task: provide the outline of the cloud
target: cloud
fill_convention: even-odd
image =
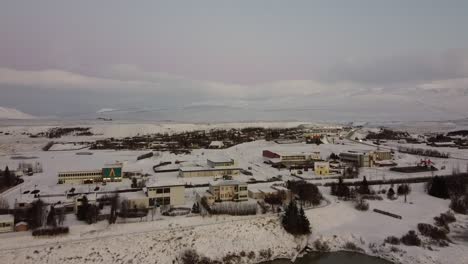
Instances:
[[[378,61],[364,63],[354,60],[329,73],[310,80],[281,80],[247,85],[203,80],[195,80],[167,73],[146,71],[136,66],[121,64],[108,67],[91,75],[54,69],[32,71],[0,68],[0,88],[5,91],[2,95],[14,94],[13,101],[7,101],[8,95],[0,97],[0,105],[24,105],[29,112],[34,112],[39,108],[46,114],[60,115],[61,111],[87,113],[105,112],[101,109],[133,109],[132,112],[139,112],[139,109],[149,109],[154,112],[170,109],[218,109],[225,108],[261,111],[315,111],[335,112],[344,115],[354,112],[366,117],[378,112],[387,113],[395,111],[396,115],[405,116],[410,112],[431,115],[435,113],[446,116],[459,115],[468,111],[468,107],[463,101],[468,99],[468,76],[464,78],[468,69],[463,51],[441,56],[385,59]],[[422,68],[413,71],[419,64]]]
[[[334,82],[339,81],[346,81],[366,84],[391,86],[396,84],[422,82],[429,82],[438,80],[453,79],[468,77],[468,49],[456,49],[447,51],[440,53],[423,53],[397,54],[389,56],[383,56],[371,59],[357,58],[350,58],[339,62],[325,71],[321,76],[321,80]]]

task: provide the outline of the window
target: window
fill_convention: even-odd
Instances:
[[[170,188],[164,188],[164,193],[170,193]]]
[[[158,194],[162,194],[163,193],[163,189],[161,188],[157,189],[156,190],[157,195]]]

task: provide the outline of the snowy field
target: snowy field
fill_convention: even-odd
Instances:
[[[221,259],[228,254],[254,251],[254,258],[242,257],[242,263],[254,263],[264,260],[260,255],[261,251],[272,250],[272,257],[294,257],[307,239],[311,246],[316,239],[327,241],[333,250],[341,250],[347,242],[353,242],[369,254],[404,263],[468,263],[468,241],[453,237],[454,243],[445,248],[433,247],[433,250],[398,245],[398,252],[393,252],[389,245],[382,246],[383,240],[390,235],[400,237],[410,230],[415,230],[418,223],[433,223],[433,218],[448,210],[449,201],[435,198],[424,193],[424,184],[414,184],[406,204],[401,197],[395,200],[370,201],[370,210],[366,212],[357,211],[351,202],[339,201],[329,195],[329,188],[319,187],[330,203],[325,206],[305,211],[312,225],[313,233],[309,238],[295,238],[284,232],[276,215],[263,215],[239,217],[227,216],[215,216],[211,217],[191,216],[168,217],[157,215],[153,222],[149,216],[141,222],[122,223],[109,226],[105,220],[89,226],[77,221],[73,215],[68,215],[66,221],[71,230],[69,235],[50,238],[32,238],[30,232],[21,232],[0,234],[0,263],[172,263],[184,249],[192,248],[211,258]],[[373,150],[377,147],[347,140],[336,140],[334,144],[311,145],[302,143],[278,144],[261,140],[237,145],[228,149],[210,150],[205,149],[193,150],[190,155],[178,155],[158,151],[154,157],[137,161],[137,156],[149,151],[90,150],[68,143],[74,141],[87,141],[102,137],[117,136],[128,136],[147,133],[184,131],[220,127],[243,127],[239,124],[144,124],[125,124],[119,130],[117,125],[92,124],[92,132],[100,135],[89,137],[66,137],[59,140],[64,143],[56,145],[54,151],[45,152],[40,149],[49,141],[41,138],[28,138],[24,133],[37,133],[46,130],[50,126],[0,126],[0,137],[0,168],[16,169],[22,160],[13,157],[32,157],[25,162],[41,162],[44,172],[24,177],[25,182],[1,194],[13,206],[15,200],[33,199],[25,191],[39,189],[41,194],[62,195],[73,186],[78,192],[93,190],[95,185],[57,185],[57,173],[61,171],[101,169],[107,163],[122,162],[124,171],[136,171],[149,174],[149,181],[182,182],[190,184],[208,183],[211,179],[203,178],[178,178],[178,172],[154,173],[153,166],[163,161],[182,161],[184,165],[205,164],[209,157],[227,156],[233,158],[237,166],[252,172],[253,176],[243,175],[235,176],[238,180],[247,181],[251,178],[264,181],[281,174],[283,180],[295,179],[289,170],[278,170],[263,163],[262,151],[311,152],[318,151],[323,159],[334,153],[352,150],[356,151]],[[437,167],[446,166],[437,174],[450,174],[453,169],[466,170],[468,150],[437,148],[451,153],[452,159],[432,159]],[[428,172],[408,174],[392,172],[387,168],[362,168],[360,176],[373,179],[429,176]],[[402,166],[413,165],[422,157],[396,152],[395,162]],[[468,227],[468,216],[456,215],[458,221],[452,225],[452,235],[457,231],[465,232]],[[125,179],[121,182],[99,185],[101,191],[130,188],[130,180]],[[402,215],[401,220],[371,212],[375,208]],[[185,191],[186,206],[192,206],[194,199],[194,188]],[[49,202],[68,202],[63,195],[44,199]],[[289,127],[297,126],[298,123],[270,123],[262,125]],[[271,183],[264,183],[253,186],[259,188],[268,188]],[[316,176],[310,171],[299,176],[307,178]],[[387,141],[388,147],[396,148],[399,143]],[[80,152],[92,152],[92,155],[76,155]],[[374,186],[375,191],[389,186]],[[320,180],[313,183],[324,183],[331,180]],[[249,127],[254,124],[242,124]]]
[[[243,263],[253,263],[263,260],[260,256],[260,251],[271,249],[274,257],[293,257],[304,243],[303,239],[296,239],[284,232],[279,223],[278,217],[274,215],[244,217],[215,216],[204,218],[200,216],[165,218],[147,222],[109,225],[105,222],[89,225],[72,225],[70,235],[51,238],[33,239],[29,233],[9,233],[0,235],[0,241],[9,243],[0,243],[0,257],[4,263],[170,263],[185,249],[191,248],[203,253],[208,257],[220,259],[227,254],[253,251],[256,255],[254,259],[243,258]],[[409,230],[415,230],[417,223],[433,223],[433,217],[447,210],[449,201],[428,196],[424,193],[422,184],[413,185],[413,191],[408,197],[408,203],[404,203],[402,197],[394,201],[387,200],[370,202],[371,209],[367,212],[356,211],[350,202],[338,201],[328,195],[328,188],[321,190],[332,203],[328,206],[305,211],[311,222],[313,235],[307,239],[311,243],[317,239],[328,242],[333,250],[340,250],[348,242],[353,242],[369,254],[382,256],[388,259],[404,263],[466,263],[468,242],[456,240],[449,247],[443,248],[434,247],[433,251],[417,247],[397,246],[399,252],[392,252],[389,245],[382,246],[383,240],[389,235],[401,236]],[[402,220],[374,213],[373,207],[402,215]],[[468,216],[456,215],[458,226],[468,226]]]

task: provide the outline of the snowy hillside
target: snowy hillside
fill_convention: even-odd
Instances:
[[[13,108],[1,107],[0,108],[0,119],[34,119],[35,117],[31,115],[25,113]]]

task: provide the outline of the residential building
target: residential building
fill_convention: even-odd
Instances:
[[[242,182],[235,180],[223,180],[218,182],[213,182],[209,184],[209,189],[205,192],[197,193],[197,199],[200,203],[202,198],[206,198],[209,205],[211,205],[217,201],[223,202],[224,201],[248,201],[248,187],[247,183]]]
[[[330,166],[329,162],[314,162],[314,169],[315,175],[320,176],[325,175],[329,175],[330,173]]]
[[[8,215],[0,215],[0,233],[10,232],[14,232],[14,216],[10,214],[6,214]]]
[[[148,201],[149,208],[150,207],[161,205],[179,206],[185,204],[185,184],[164,183],[160,183],[156,182],[157,183],[148,184],[144,189],[144,191],[149,200]]]

